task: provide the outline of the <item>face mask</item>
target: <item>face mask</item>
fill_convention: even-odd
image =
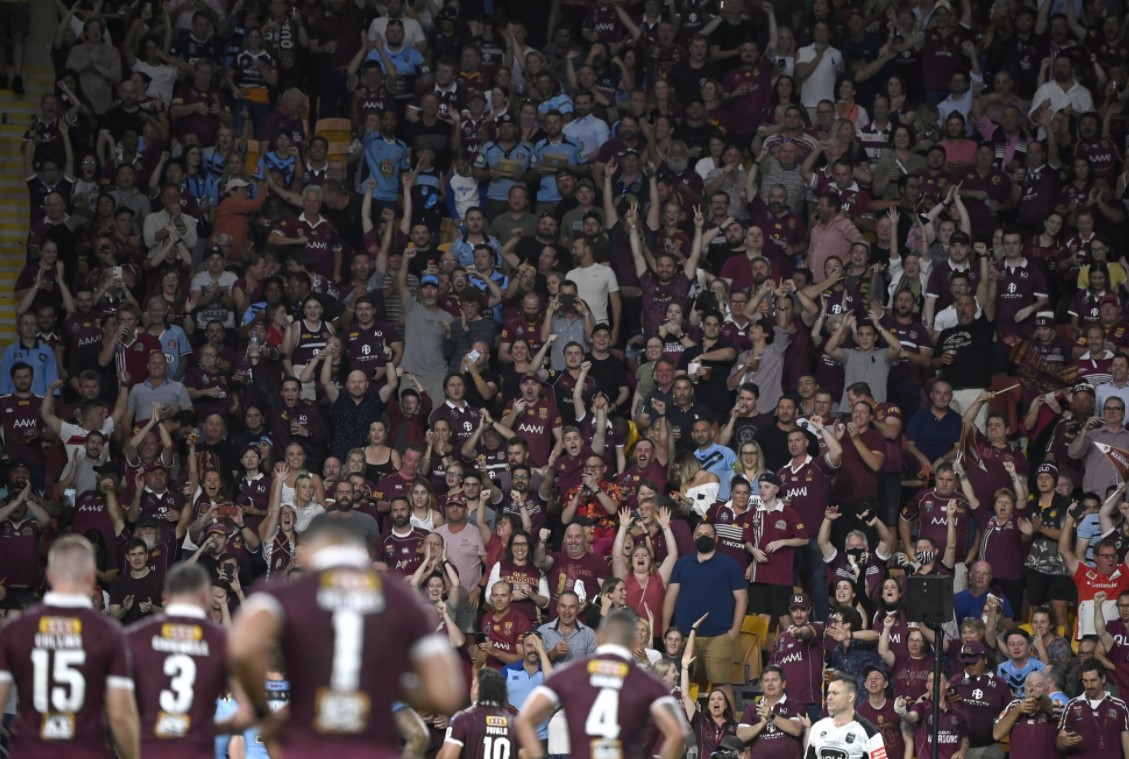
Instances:
[[[699,553],[710,553],[715,549],[716,541],[714,538],[707,535],[702,535],[695,539],[695,547]]]
[[[862,558],[865,553],[865,549],[859,548],[850,548],[846,550],[847,555],[853,557],[857,560]]]
[[[919,564],[929,564],[935,559],[935,551],[918,551],[914,556]]]

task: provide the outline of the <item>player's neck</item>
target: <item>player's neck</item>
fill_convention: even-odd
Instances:
[[[853,707],[846,709],[833,717],[833,721],[836,726],[841,727],[846,725],[853,721],[855,717]]]

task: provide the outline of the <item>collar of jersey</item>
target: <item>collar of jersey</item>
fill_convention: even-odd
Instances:
[[[634,658],[631,652],[626,648],[617,644],[608,643],[598,646],[595,652],[597,654],[611,654],[629,661],[632,661]]]
[[[44,596],[43,603],[47,606],[70,608],[93,608],[93,604],[90,596],[71,594],[67,594],[56,592],[47,592]]]
[[[360,569],[369,569],[372,565],[368,552],[363,549],[345,546],[328,546],[317,552],[312,558],[312,569],[317,570],[322,570],[333,567],[344,566],[354,567]]]

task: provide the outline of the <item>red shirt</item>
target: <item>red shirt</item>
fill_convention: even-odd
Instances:
[[[798,513],[793,509],[778,502],[777,507],[771,510],[758,509],[753,512],[750,540],[755,547],[764,550],[773,541],[797,538],[809,539],[808,533]],[[764,563],[752,562],[751,582],[774,585],[793,585],[793,547],[779,549],[768,555],[768,561]]]

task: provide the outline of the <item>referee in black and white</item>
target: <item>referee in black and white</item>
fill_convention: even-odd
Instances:
[[[888,759],[882,736],[873,724],[854,710],[857,696],[857,685],[853,676],[837,671],[832,677],[827,689],[826,706],[829,716],[813,724],[808,731],[805,759]]]

